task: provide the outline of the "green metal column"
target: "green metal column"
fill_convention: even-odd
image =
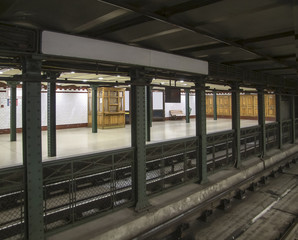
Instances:
[[[265,101],[263,89],[259,89],[261,90],[258,90],[258,123],[261,129],[260,130],[260,137],[259,141],[260,145],[260,150],[261,156],[265,156],[266,154],[266,134],[265,115]]]
[[[233,158],[235,163],[235,167],[240,168],[242,163],[241,164],[240,146],[241,142],[240,144],[240,95],[239,86],[235,84],[232,87],[232,129],[234,130],[234,134],[233,151]]]
[[[97,88],[96,86],[92,86],[92,133],[97,133]]]
[[[281,109],[281,96],[280,94],[276,94],[276,122],[278,122],[278,148],[281,149],[283,144],[282,137],[283,133],[282,133],[283,131],[282,126]]]
[[[17,119],[16,102],[16,98],[17,100],[16,93],[16,88],[18,83],[16,82],[8,82],[8,84],[10,87],[10,141],[16,141],[16,126],[17,122],[16,117]]]
[[[207,154],[206,150],[207,146],[206,129],[206,106],[205,87],[205,83],[203,82],[197,82],[195,85],[195,95],[196,101],[195,99],[196,111],[196,134],[198,141],[198,148],[196,160],[197,169],[198,169],[199,182],[203,184],[204,183],[208,181],[207,176]]]
[[[146,139],[147,141],[151,141],[151,136],[152,118],[152,93],[151,88],[150,86],[146,86],[146,117],[147,115],[146,122]]]
[[[213,106],[214,120],[217,120],[217,94],[215,90],[213,90]]]
[[[48,148],[48,155],[49,157],[53,157],[57,155],[56,152],[56,85],[55,81],[59,75],[58,73],[50,72],[46,74],[49,76],[47,77],[51,80],[47,85],[47,128]]]
[[[185,106],[186,112],[185,110],[186,114],[186,123],[190,123],[190,113],[189,98],[189,94],[190,90],[188,89],[183,90],[185,91]]]
[[[131,144],[134,149],[134,165],[133,184],[135,204],[135,211],[141,211],[145,209],[150,206],[146,192],[146,116],[146,98],[145,94],[146,90],[145,88],[146,81],[144,72],[138,69],[131,71],[130,75],[131,79],[131,138],[132,144]]]
[[[295,123],[296,119],[295,112],[295,96],[291,96],[291,110],[292,126],[292,143],[295,143],[296,135],[296,131],[295,127],[296,127]]]
[[[43,201],[43,175],[41,147],[41,65],[41,61],[29,58],[23,60],[23,90],[22,88],[23,96],[23,110],[22,118],[23,128],[23,158],[25,173],[25,235],[26,233],[25,239],[44,239]]]

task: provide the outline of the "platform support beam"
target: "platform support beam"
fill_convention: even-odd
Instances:
[[[235,167],[238,168],[240,168],[242,164],[241,162],[240,145],[240,119],[240,90],[238,84],[233,84],[232,87],[232,128],[234,131],[234,138],[232,152],[233,150],[233,158],[235,163]]]
[[[18,82],[8,82],[8,84],[10,87],[10,141],[16,141],[17,116],[16,101],[17,101],[16,90],[16,89]]]
[[[33,59],[28,57],[28,58],[23,59],[23,87],[22,91],[23,109],[22,119],[23,127],[23,158],[25,173],[25,202],[24,206],[25,210],[25,239],[44,239],[43,201],[43,175],[41,147],[41,60]]]
[[[134,154],[133,185],[135,205],[135,210],[139,212],[145,209],[150,206],[146,192],[146,93],[146,77],[144,71],[141,69],[136,69],[131,71],[130,75],[131,79],[131,139],[132,143],[131,144],[134,149]]]
[[[260,141],[259,139],[260,151],[261,157],[265,156],[266,154],[266,134],[265,115],[265,102],[264,93],[263,89],[259,89],[258,92],[258,123],[260,127]]]
[[[295,121],[296,121],[295,110],[295,96],[291,96],[291,111],[292,127],[292,141],[293,145],[295,143],[296,133],[296,128],[295,130],[296,126]]]
[[[98,130],[97,125],[97,87],[95,86],[93,86],[91,87],[92,91],[92,133],[97,133],[97,128]]]
[[[207,176],[207,154],[206,150],[207,146],[206,123],[206,106],[205,87],[205,83],[203,82],[198,82],[195,84],[196,112],[196,134],[198,143],[197,151],[196,164],[198,171],[199,182],[202,184],[207,182],[208,181]]]
[[[276,94],[276,121],[278,124],[278,148],[281,149],[283,144],[282,136],[283,136],[282,122],[281,111],[281,96],[280,94]]]
[[[152,88],[150,86],[146,86],[146,117],[147,115],[146,122],[146,139],[147,141],[151,141],[151,136],[152,118]]]
[[[188,89],[183,90],[185,91],[185,105],[186,119],[186,123],[190,123],[190,111],[189,96],[190,90]]]
[[[213,112],[214,120],[217,120],[217,95],[216,90],[213,90]]]
[[[58,73],[50,72],[51,73],[47,73],[48,77],[51,81],[47,83],[47,127],[48,147],[48,157],[52,157],[56,156],[56,85],[55,81],[59,75]]]

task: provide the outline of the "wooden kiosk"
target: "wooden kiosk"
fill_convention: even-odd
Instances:
[[[102,87],[97,89],[97,124],[99,129],[116,128],[125,127],[125,90],[126,89],[122,88]],[[88,126],[92,126],[92,91],[93,90],[89,89],[88,94]]]

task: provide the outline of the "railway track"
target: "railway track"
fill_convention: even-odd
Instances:
[[[234,199],[244,199],[251,194],[264,188],[272,181],[280,179],[278,176],[282,177],[287,174],[283,172],[289,167],[294,165],[297,169],[297,158],[296,156],[291,159],[287,159],[239,183],[217,195],[209,199],[203,203],[148,231],[134,238],[134,240],[153,239],[169,240],[184,239],[223,239],[227,240],[238,239],[270,239],[272,238],[257,237],[255,236],[250,238],[248,233],[246,232],[253,223],[263,216],[258,213],[242,225],[241,220],[237,222],[232,222],[228,225],[225,225],[238,215],[234,211],[231,217],[220,220],[221,214],[224,215],[229,213],[232,208],[231,206],[238,202],[242,202],[244,204],[250,200],[240,201]],[[294,189],[297,190],[297,176],[291,176],[296,185],[291,186],[282,193],[274,195],[268,197],[268,204],[272,209],[272,198],[281,200],[286,195]],[[288,239],[284,233],[285,226],[282,226],[280,231],[273,240],[278,239]],[[296,222],[297,220],[297,213],[293,213],[292,219],[296,219],[294,225],[288,226],[288,232],[291,233],[291,229],[297,228]],[[226,234],[220,233],[215,236],[214,232],[222,226],[226,226],[220,229]],[[243,213],[243,218],[247,215],[253,214],[250,212]],[[207,228],[209,232],[207,230],[197,231],[201,228]],[[234,230],[231,229],[239,224],[239,226]],[[215,224],[212,225],[213,220],[217,220]],[[281,225],[282,225],[278,220],[276,221]],[[257,225],[254,230],[258,229]],[[266,212],[265,210],[262,214]]]

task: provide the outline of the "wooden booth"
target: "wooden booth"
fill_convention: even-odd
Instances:
[[[258,103],[257,94],[246,94],[244,95],[240,95],[240,114],[241,118],[246,119],[244,118],[251,119],[258,119]],[[217,94],[217,113],[218,117],[224,117],[222,118],[228,117],[228,118],[232,116],[231,108],[231,95],[223,95]],[[275,104],[275,96],[271,94],[265,94],[265,116],[267,120],[275,120],[276,109]],[[206,113],[208,117],[213,116],[213,95],[206,95]]]
[[[125,127],[125,90],[126,89],[122,88],[102,87],[97,89],[97,122],[98,128],[104,129],[111,128],[116,128]],[[92,91],[90,88],[88,91],[88,126],[92,126]]]

